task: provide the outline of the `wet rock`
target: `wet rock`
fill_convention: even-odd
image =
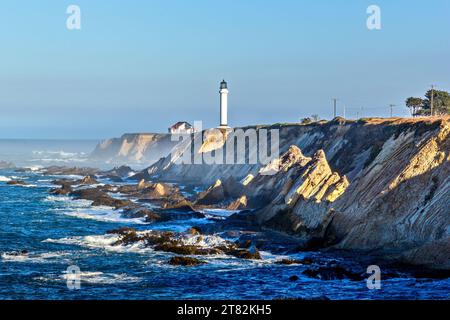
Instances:
[[[116,167],[111,170],[107,171],[104,171],[98,174],[102,176],[102,178],[108,178],[112,180],[115,179],[120,178],[121,181],[123,179],[121,178],[126,178],[133,174],[134,172],[132,168],[128,166],[119,166],[121,167]]]
[[[256,247],[254,247],[247,250],[248,249],[240,249],[230,250],[227,254],[234,256],[241,259],[254,260],[260,260],[262,259],[260,254]]]
[[[166,243],[160,244],[154,247],[154,250],[159,251],[169,252],[184,255],[217,255],[223,253],[220,249],[214,248],[206,248],[190,245],[184,245],[179,242],[173,241]]]
[[[111,180],[112,182],[119,183],[123,182],[123,179],[121,177],[112,175],[108,175],[106,176],[102,176],[102,178],[105,178]]]
[[[289,277],[289,281],[295,281],[299,280],[299,277],[295,275],[292,275],[294,276]]]
[[[107,231],[107,234],[112,234],[125,235],[129,233],[136,233],[136,229],[128,227],[124,227],[120,228]]]
[[[276,264],[287,265],[299,264],[304,265],[309,265],[313,263],[313,260],[308,258],[303,259],[299,260],[295,259],[285,259],[279,260],[275,262]]]
[[[123,217],[128,218],[145,218],[146,223],[147,222],[152,222],[157,221],[161,219],[161,216],[156,213],[150,209],[141,207],[136,207],[138,208],[127,208],[123,209],[122,214]]]
[[[7,184],[8,185],[18,185],[25,186],[29,184],[22,180],[10,180],[12,181],[8,181]]]
[[[73,175],[86,176],[93,175],[97,174],[99,170],[95,168],[87,168],[73,167],[55,166],[51,166],[43,169],[43,174],[50,175]]]
[[[116,199],[108,195],[107,193],[96,188],[91,188],[89,189],[82,189],[73,191],[71,194],[73,196],[77,199],[82,199],[89,200],[93,201],[92,206],[108,206],[117,209],[132,205],[134,204],[131,201],[127,200]]]
[[[65,182],[61,183],[61,188],[55,188],[50,191],[51,194],[58,195],[67,195],[73,192],[73,190],[72,185],[68,182]]]
[[[207,263],[205,262],[195,258],[189,257],[183,257],[177,256],[170,259],[169,262],[170,265],[185,266],[195,266],[199,265]]]
[[[324,280],[339,280],[348,279],[352,281],[360,281],[365,279],[364,275],[357,273],[352,272],[347,270],[342,267],[338,266],[330,267],[329,265],[324,267],[320,267],[316,269],[308,269],[302,272],[303,274],[313,278]]]

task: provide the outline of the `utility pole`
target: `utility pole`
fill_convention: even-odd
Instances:
[[[336,118],[337,114],[337,103],[338,99],[337,98],[333,98],[334,106],[334,117],[332,118]]]
[[[435,86],[433,85],[431,85],[431,94],[430,109],[430,113],[432,117],[434,114],[434,92]]]
[[[389,105],[390,109],[390,118],[393,118],[393,108],[397,106],[395,104],[391,104]]]

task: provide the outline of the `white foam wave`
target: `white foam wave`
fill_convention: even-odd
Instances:
[[[91,207],[92,201],[82,199],[78,200],[74,200],[73,198],[66,196],[57,196],[49,195],[43,200],[47,202],[53,202],[62,204],[62,208],[55,208],[53,211],[64,215],[82,219],[96,220],[96,221],[117,223],[136,224],[147,224],[144,218],[123,218],[121,211],[115,210],[111,207],[105,206],[99,206]]]
[[[81,284],[85,283],[94,284],[108,284],[129,283],[133,283],[141,281],[141,278],[137,277],[129,276],[123,273],[122,274],[108,273],[99,272],[91,271],[85,271],[78,274],[80,278]],[[47,282],[57,282],[71,280],[73,276],[63,272],[63,275],[54,275],[42,277],[36,277],[32,280]]]
[[[61,258],[67,257],[71,253],[63,251],[56,251],[54,252],[34,253],[6,252],[2,253],[1,256],[2,260],[6,262],[17,262],[45,263],[51,260],[61,260]]]
[[[0,182],[8,182],[12,180],[10,177],[0,176]]]
[[[153,251],[152,249],[144,247],[144,243],[137,242],[131,245],[116,245],[116,242],[121,238],[117,235],[113,234],[108,234],[104,235],[99,235],[81,236],[69,237],[58,239],[47,239],[42,242],[53,243],[69,245],[75,245],[89,248],[94,249],[101,249],[113,252],[123,253],[127,252],[142,253]]]
[[[212,235],[185,235],[180,238],[180,241],[185,245],[192,245],[200,247],[208,247],[208,248],[220,246],[222,245],[226,245],[226,240],[218,236]]]
[[[200,210],[200,212],[205,214],[208,215],[222,217],[228,217],[236,213],[240,212],[240,210],[235,210],[217,209],[202,209],[204,210]]]
[[[42,170],[43,168],[43,166],[41,165],[35,165],[31,166],[26,166],[23,168],[33,172],[38,172]]]
[[[86,282],[84,283],[99,284],[111,284],[124,283],[139,282],[141,279],[137,277],[129,276],[125,274],[120,274],[97,272],[80,272],[79,275],[81,283]],[[60,277],[65,280],[72,279],[72,275],[64,274]]]
[[[78,209],[71,211],[63,211],[64,216],[65,215],[82,219],[87,219],[99,221],[104,222],[123,223],[142,224],[146,224],[145,218],[123,218],[120,211],[114,211],[113,208],[100,206],[100,207],[87,208],[83,209]]]

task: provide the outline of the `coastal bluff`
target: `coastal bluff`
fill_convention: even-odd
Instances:
[[[274,230],[296,237],[305,245],[305,249],[341,249],[375,256],[395,262],[423,266],[434,269],[450,270],[450,117],[405,119],[401,118],[384,119],[374,118],[351,121],[340,118],[308,124],[280,124],[250,127],[257,129],[279,129],[280,157],[274,160],[281,170],[272,176],[263,174],[273,165],[249,164],[177,164],[170,156],[160,157],[162,149],[154,148],[160,143],[141,143],[145,148],[134,148],[140,144],[134,141],[126,154],[138,158],[143,154],[156,161],[137,174],[138,179],[166,181],[201,186],[206,190],[199,195],[198,204],[222,206],[232,204],[242,209],[247,209],[248,221],[263,228]],[[223,147],[219,145],[214,147],[201,146],[208,153]]]
[[[151,164],[168,155],[177,142],[171,141],[171,134],[155,133],[130,133],[122,135],[120,138],[113,138],[105,140],[99,143],[89,157],[92,161],[102,161],[108,164],[115,165],[130,164],[128,165],[142,166]]]

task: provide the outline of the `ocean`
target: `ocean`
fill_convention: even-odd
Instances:
[[[11,162],[19,167],[36,167],[56,165],[72,165],[76,166],[97,165],[89,161],[89,154],[92,152],[99,141],[97,140],[55,140],[11,139],[0,139],[0,161],[4,161]]]

